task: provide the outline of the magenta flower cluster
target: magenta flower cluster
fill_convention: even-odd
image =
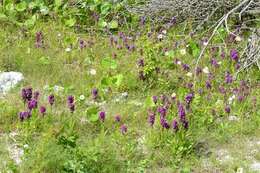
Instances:
[[[188,118],[187,120],[186,114],[186,110],[185,105],[187,107],[191,104],[194,97],[194,93],[189,93],[185,98],[185,104],[180,103],[180,102],[176,100],[176,96],[167,97],[166,95],[161,95],[160,97],[156,96],[153,96],[152,99],[154,103],[156,106],[156,108],[150,108],[148,111],[148,122],[151,127],[153,127],[156,121],[156,116],[158,113],[159,117],[159,121],[160,125],[163,129],[170,129],[172,126],[172,129],[176,132],[180,129],[180,125],[182,125],[183,129],[188,129],[189,125]],[[171,109],[173,108],[176,107],[177,109],[177,113],[179,117],[178,119],[174,118],[170,124],[168,120],[169,118],[167,117],[171,116]]]
[[[104,123],[106,118],[106,112],[104,111],[100,111],[98,117],[99,115],[99,118],[100,122]],[[128,129],[126,125],[125,124],[121,124],[120,129],[120,130],[122,134],[126,134]],[[114,121],[117,123],[121,123],[122,119],[121,121],[121,116],[119,115],[115,115],[114,117]]]
[[[21,97],[27,110],[19,113],[19,117],[21,121],[25,121],[24,120],[29,118],[33,115],[32,114],[33,111],[38,109],[38,105],[40,93],[41,92],[37,91],[33,92],[33,89],[30,87],[26,87],[28,88],[23,88],[21,92]],[[46,111],[46,107],[44,106],[40,106],[39,109],[39,111],[41,115],[45,115]]]

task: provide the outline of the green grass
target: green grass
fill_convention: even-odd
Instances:
[[[196,83],[195,97],[191,105],[191,111],[187,114],[190,124],[189,130],[180,129],[176,134],[172,129],[166,130],[161,128],[158,114],[156,118],[156,123],[152,129],[147,122],[147,109],[156,109],[151,100],[151,96],[164,94],[170,97],[173,92],[177,94],[177,99],[182,100],[190,90],[186,87],[187,83],[193,82],[193,77],[188,77],[181,67],[173,63],[176,57],[183,62],[189,64],[193,70],[196,59],[195,55],[198,48],[194,47],[184,55],[180,54],[180,50],[186,47],[182,44],[176,49],[172,49],[173,41],[199,42],[200,36],[192,39],[182,33],[181,26],[168,31],[166,39],[160,42],[156,41],[156,33],[149,40],[145,31],[135,43],[137,51],[131,52],[125,49],[120,50],[109,45],[109,36],[99,33],[77,33],[56,23],[38,23],[34,30],[29,32],[10,26],[1,25],[0,40],[0,71],[21,71],[26,79],[17,87],[10,92],[5,99],[0,100],[0,132],[4,135],[16,130],[19,134],[16,138],[17,144],[22,147],[26,144],[30,147],[24,149],[25,153],[21,165],[16,165],[10,161],[4,169],[16,172],[99,172],[201,172],[217,170],[224,172],[235,172],[238,167],[246,167],[247,163],[241,155],[234,156],[237,160],[224,166],[215,161],[214,149],[222,148],[227,146],[228,150],[236,154],[237,150],[247,153],[238,147],[234,149],[233,146],[244,146],[243,140],[253,137],[259,139],[258,135],[260,120],[258,107],[260,103],[258,98],[255,108],[252,103],[253,97],[259,98],[260,94],[258,85],[260,74],[256,67],[252,68],[249,72],[239,75],[238,80],[229,85],[223,84],[225,70],[235,73],[234,64],[229,59],[229,49],[240,47],[244,43],[228,44],[226,50],[227,56],[224,60],[208,51],[200,63],[200,67],[208,66],[213,73],[215,77],[212,81],[212,90],[207,90],[204,85],[207,77],[204,73],[198,77]],[[21,122],[17,116],[19,112],[25,110],[24,105],[20,97],[20,89],[28,85],[41,92],[39,104],[47,106],[47,114],[42,118],[35,109],[31,119]],[[241,120],[232,122],[228,120],[228,115],[224,112],[225,100],[232,95],[230,91],[226,97],[219,93],[218,86],[222,84],[230,90],[239,86],[239,80],[247,79],[250,75],[250,93],[242,103],[235,100],[231,107],[231,114],[236,116]],[[138,75],[139,68],[136,64],[140,57],[144,57],[145,65],[146,81],[139,80]],[[66,97],[73,94],[76,98],[76,110],[72,115],[66,105]],[[35,48],[35,31],[42,31],[44,35],[44,48]],[[97,102],[105,104],[97,106],[92,105],[91,90],[94,88],[98,88],[100,97]],[[3,138],[0,138],[0,158],[10,160]],[[82,50],[78,48],[78,38],[94,42],[94,44]],[[177,116],[177,106],[172,106],[167,116],[170,123]],[[212,67],[209,63],[212,55],[223,62],[219,68]],[[47,98],[50,93],[55,93],[56,102],[53,108],[48,107]],[[106,111],[107,117],[103,124],[97,120],[98,112],[102,110]],[[209,158],[212,165],[211,170],[205,170],[203,163],[204,158]],[[120,124],[126,124],[129,131],[124,135],[120,133]],[[122,117],[122,122],[116,124],[113,117],[119,113]],[[124,92],[128,92],[128,99],[115,100]],[[53,88],[57,85],[65,88],[62,92],[55,92]],[[204,87],[205,92],[200,96],[197,91],[200,87]],[[164,48],[171,49],[168,56],[163,53]],[[91,69],[96,69],[97,75],[88,74]],[[72,44],[72,51],[66,53],[65,49]],[[161,69],[159,75],[154,71],[157,66]],[[79,95],[84,95],[86,100],[79,100]],[[215,109],[216,113],[212,115],[212,109]],[[116,58],[112,58],[113,54],[117,54]],[[209,149],[212,153],[206,154]]]

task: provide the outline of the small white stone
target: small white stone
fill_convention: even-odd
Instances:
[[[250,165],[251,170],[256,171],[260,171],[260,162],[256,162]]]
[[[128,92],[125,92],[121,94],[123,98],[124,96],[125,98],[128,97]]]
[[[18,72],[2,72],[4,73],[0,73],[0,93],[5,94],[13,88],[20,82],[24,79],[23,74]]]
[[[228,117],[228,120],[231,121],[239,121],[239,118],[236,116],[231,115],[231,116]]]

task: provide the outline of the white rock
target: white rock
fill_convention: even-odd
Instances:
[[[221,150],[218,150],[216,154],[217,154],[217,160],[222,163],[227,162],[233,160],[233,159],[230,155],[228,151],[229,150],[223,149],[219,149]]]
[[[128,96],[128,92],[124,92],[121,94],[123,98],[127,98]]]
[[[0,73],[0,94],[5,94],[13,88],[20,82],[24,79],[24,77],[22,73],[18,72],[2,72],[4,73]]]
[[[8,149],[10,156],[14,161],[17,165],[21,164],[22,160],[22,156],[24,155],[24,150],[20,148],[16,145],[14,144],[10,144],[12,145],[9,145],[7,149]]]
[[[260,171],[260,162],[256,162],[250,165],[251,170],[256,171]]]
[[[228,120],[231,121],[239,121],[239,118],[235,116],[232,115],[228,117]]]

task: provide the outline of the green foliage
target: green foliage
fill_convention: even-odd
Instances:
[[[183,31],[174,27],[172,33],[168,32],[178,42],[186,42],[176,46],[172,46],[173,38],[167,35],[160,41],[155,37],[158,33],[154,31],[151,37],[147,37],[148,31],[144,30],[137,36],[127,29],[125,36],[133,38],[126,41],[130,44],[134,43],[137,49],[130,51],[126,48],[123,39],[118,39],[118,44],[121,48],[109,44],[109,36],[95,32],[89,32],[82,34],[74,33],[72,27],[78,25],[93,24],[97,30],[106,26],[113,30],[112,34],[116,37],[116,31],[122,31],[120,27],[120,20],[114,16],[122,12],[111,1],[81,1],[77,4],[65,1],[57,0],[53,1],[20,1],[16,4],[11,1],[6,1],[4,13],[0,15],[1,20],[8,21],[12,15],[17,22],[32,27],[33,32],[3,24],[4,29],[0,34],[0,71],[19,70],[25,75],[26,79],[6,96],[0,99],[0,162],[7,160],[6,169],[21,172],[77,172],[101,173],[126,172],[184,172],[198,171],[193,167],[200,166],[204,155],[196,152],[196,144],[203,140],[207,143],[224,142],[234,138],[238,135],[251,135],[259,130],[259,100],[253,102],[254,97],[259,98],[259,93],[256,84],[260,73],[254,68],[247,72],[254,77],[248,83],[251,88],[242,103],[235,99],[231,105],[231,114],[225,113],[224,109],[233,93],[233,89],[240,88],[239,82],[235,81],[231,84],[226,84],[224,80],[224,73],[228,70],[235,70],[234,63],[228,58],[222,59],[218,53],[207,52],[200,65],[201,69],[207,66],[214,77],[203,72],[198,76],[196,86],[186,86],[193,82],[194,78],[187,75],[188,71],[193,73],[195,60],[201,49],[199,45],[200,38],[188,39],[173,34]],[[32,117],[21,122],[18,116],[19,112],[28,110],[21,98],[20,88],[30,86],[41,92],[37,108],[32,111]],[[11,160],[7,147],[9,143],[2,142],[2,134],[9,134],[16,131],[17,136],[13,137],[10,143],[24,150],[22,164],[18,166]],[[190,128],[185,129],[179,118],[178,109],[178,101],[184,104]],[[167,129],[162,127],[158,108],[168,106],[166,119],[171,127]],[[36,31],[42,31],[44,47],[35,48],[35,35]],[[71,113],[67,99],[68,94],[75,96],[75,111]],[[210,58],[214,56],[223,63],[217,68],[209,64]],[[150,111],[156,112],[155,121],[153,126],[147,122]],[[48,99],[49,94],[55,94],[55,102],[53,106],[49,106]],[[190,106],[185,99],[188,93],[195,93]],[[99,111],[106,111],[106,117],[104,123],[99,120]],[[37,23],[38,19],[48,19],[59,16],[61,21],[41,21]],[[90,17],[94,11],[100,15],[99,21],[93,21]],[[230,48],[237,47],[239,43],[234,44],[228,43],[224,49],[227,53]],[[179,124],[178,132],[173,129],[172,123],[175,118]],[[45,115],[40,114],[38,108],[46,105],[47,111]],[[94,100],[91,92],[94,88],[98,88],[98,97]],[[219,92],[219,85],[224,85],[227,91],[224,95]],[[230,114],[241,119],[237,122],[228,120]],[[79,39],[85,40],[86,47],[79,48]],[[205,88],[205,82],[210,79],[213,88]],[[138,75],[140,71],[144,72],[145,79],[141,80]],[[123,135],[121,127],[125,124],[128,131]],[[139,59],[144,59],[144,65],[136,65]],[[182,64],[188,64],[191,70],[185,70]],[[156,104],[151,97],[155,95],[159,97]],[[115,121],[115,115],[120,115],[120,121]],[[187,49],[187,53],[180,53],[181,49]],[[111,58],[112,52],[118,56]],[[244,73],[240,79],[248,77]],[[165,94],[167,101],[162,101]],[[226,38],[223,30],[221,36]],[[177,58],[181,63],[176,63]],[[202,88],[203,92],[197,92]],[[66,51],[69,46],[70,50]]]
[[[65,0],[60,0],[48,1],[44,0],[30,1],[24,1],[18,2],[11,0],[6,0],[0,10],[0,21],[10,22],[19,26],[23,26],[28,28],[32,28],[36,23],[36,21],[40,19],[51,18],[56,18],[56,16],[68,27],[73,27],[79,24],[87,26],[88,25],[94,25],[98,20],[98,25],[101,29],[107,27],[112,30],[118,29],[119,25],[119,21],[121,17],[128,18],[132,18],[125,8],[126,5],[130,5],[136,3],[133,2],[122,0],[114,2],[115,1],[97,0],[83,0],[76,3]]]

